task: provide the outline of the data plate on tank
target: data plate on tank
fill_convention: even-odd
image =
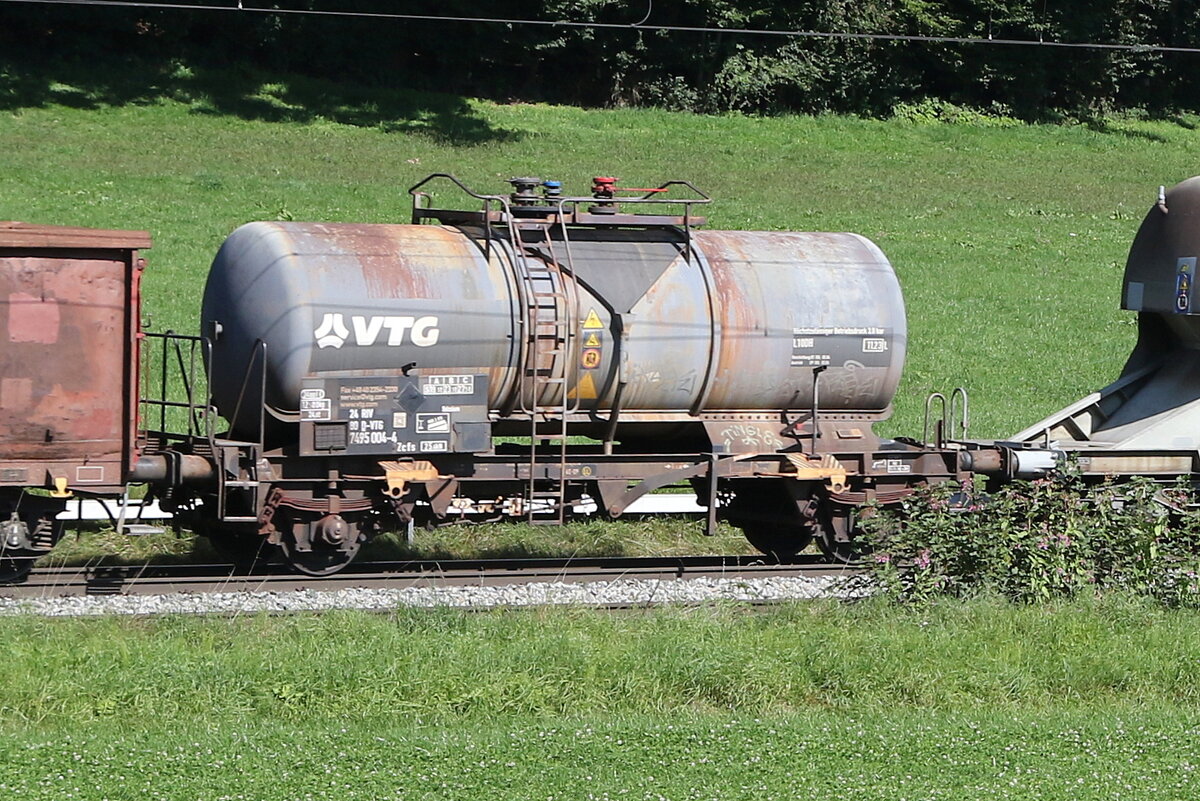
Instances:
[[[843,327],[821,326],[819,327],[793,328],[791,367],[847,366],[886,367],[891,365],[894,334],[890,328],[870,327]]]
[[[488,378],[486,374],[422,375],[413,374],[408,376],[311,377],[303,380],[300,401],[300,455],[371,455],[479,452],[490,450],[490,425],[488,421]]]

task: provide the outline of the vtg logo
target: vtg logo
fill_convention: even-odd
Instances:
[[[439,336],[438,319],[435,315],[416,318],[408,316],[352,316],[350,321],[353,331],[345,325],[343,313],[325,313],[319,326],[313,331],[319,348],[341,348],[350,338],[353,332],[353,343],[359,346],[370,346],[376,343],[384,329],[388,331],[385,344],[389,346],[398,346],[404,344],[405,333],[408,332],[411,343],[418,347],[428,347],[437,343]]]

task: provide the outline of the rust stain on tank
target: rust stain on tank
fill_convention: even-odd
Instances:
[[[700,233],[697,238],[703,248],[712,272],[717,309],[713,309],[721,325],[720,339],[714,354],[713,387],[706,404],[709,408],[725,408],[728,404],[724,388],[738,384],[738,377],[759,366],[762,355],[753,352],[758,337],[765,336],[761,312],[765,299],[755,273],[747,268],[753,261],[743,237],[734,232],[710,232]]]
[[[458,263],[463,255],[457,241],[445,230],[428,226],[368,224],[307,224],[302,235],[305,239],[300,248],[305,257],[313,259],[326,271],[353,270],[360,275],[369,298],[384,300],[421,299],[438,296],[429,294],[444,277],[436,270],[439,266]]]
[[[833,409],[883,409],[889,402],[902,364],[903,332],[903,306],[894,274],[884,256],[866,240],[851,234],[815,232],[699,232],[696,241],[707,257],[713,276],[716,313],[720,329],[707,408],[803,408],[812,403],[813,366],[823,364],[829,368],[821,378],[822,407]],[[857,337],[875,336],[885,343],[885,356],[875,357]]]
[[[400,299],[424,296],[418,293],[426,291],[417,273],[411,268],[400,226],[386,225],[342,225],[334,233],[334,240],[354,258],[364,281],[370,298],[387,299]]]

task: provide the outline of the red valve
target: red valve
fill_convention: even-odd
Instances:
[[[633,193],[658,193],[670,191],[666,188],[646,188],[618,187],[616,186],[618,179],[614,177],[594,177],[592,189],[594,196],[607,198],[612,197],[615,192],[619,191]]]
[[[594,197],[601,198],[612,198],[616,187],[617,178],[613,177],[595,177],[593,180],[592,192]]]

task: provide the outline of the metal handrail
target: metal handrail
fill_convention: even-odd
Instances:
[[[944,444],[944,433],[948,407],[948,402],[946,396],[939,392],[933,392],[926,398],[922,440],[924,444],[929,444],[929,433],[933,403],[939,400],[941,405],[941,417],[934,421],[934,428],[937,439],[936,446],[940,449]]]
[[[966,388],[960,386],[955,388],[951,393],[949,405],[950,429],[951,438],[954,439],[954,428],[956,423],[960,431],[958,439],[965,439],[970,424],[968,396]],[[956,418],[956,412],[960,409],[958,399],[961,398],[961,414]]]
[[[573,258],[567,226],[562,221],[565,215],[564,202],[560,199],[557,204],[558,210],[558,224],[562,232],[563,244],[567,259],[567,270],[570,275],[567,315],[568,319],[567,340],[564,344],[566,359],[564,366],[564,403],[563,410],[564,416],[580,411],[582,399],[577,394],[573,403],[566,403],[567,386],[578,385],[580,369],[571,344],[579,340],[580,334],[578,327],[580,306],[579,301],[579,284]],[[555,259],[560,269],[560,276],[562,264]]]
[[[143,332],[143,338],[161,340],[162,345],[159,351],[159,368],[158,397],[149,397],[150,376],[148,371],[142,393],[138,400],[139,406],[146,409],[158,409],[158,433],[182,438],[200,436],[201,418],[208,416],[208,405],[196,403],[196,386],[194,381],[197,346],[203,343],[202,337],[178,334],[172,331],[160,332]],[[184,389],[185,401],[169,400],[169,373],[173,355]],[[185,409],[189,412],[186,432],[168,432],[167,409]],[[186,365],[183,352],[185,342],[190,345]]]
[[[256,444],[261,448],[265,439],[265,411],[266,357],[267,343],[260,338],[255,340],[245,371],[233,414],[228,418],[231,428],[237,424],[255,363],[259,364],[260,387],[258,418],[258,436]]]
[[[575,206],[600,202],[611,203],[618,206],[626,204],[639,205],[672,205],[683,206],[685,228],[691,228],[691,206],[710,204],[713,199],[689,181],[674,179],[663,183],[639,197],[625,197],[599,198],[593,195],[563,197],[548,199],[545,208],[550,212],[553,208],[551,202],[557,205],[560,219],[565,216],[567,204],[572,206],[572,214]],[[489,212],[491,203],[498,202],[511,214],[506,195],[480,193],[473,190],[451,173],[433,173],[409,188],[408,192],[413,199],[413,223],[420,221],[419,211],[430,210],[431,206],[420,206],[421,200],[432,202],[432,197],[429,192],[420,191],[422,187],[438,179],[448,180],[465,194],[484,203],[483,213]],[[673,187],[685,187],[700,197],[682,198],[663,197],[659,194]]]

